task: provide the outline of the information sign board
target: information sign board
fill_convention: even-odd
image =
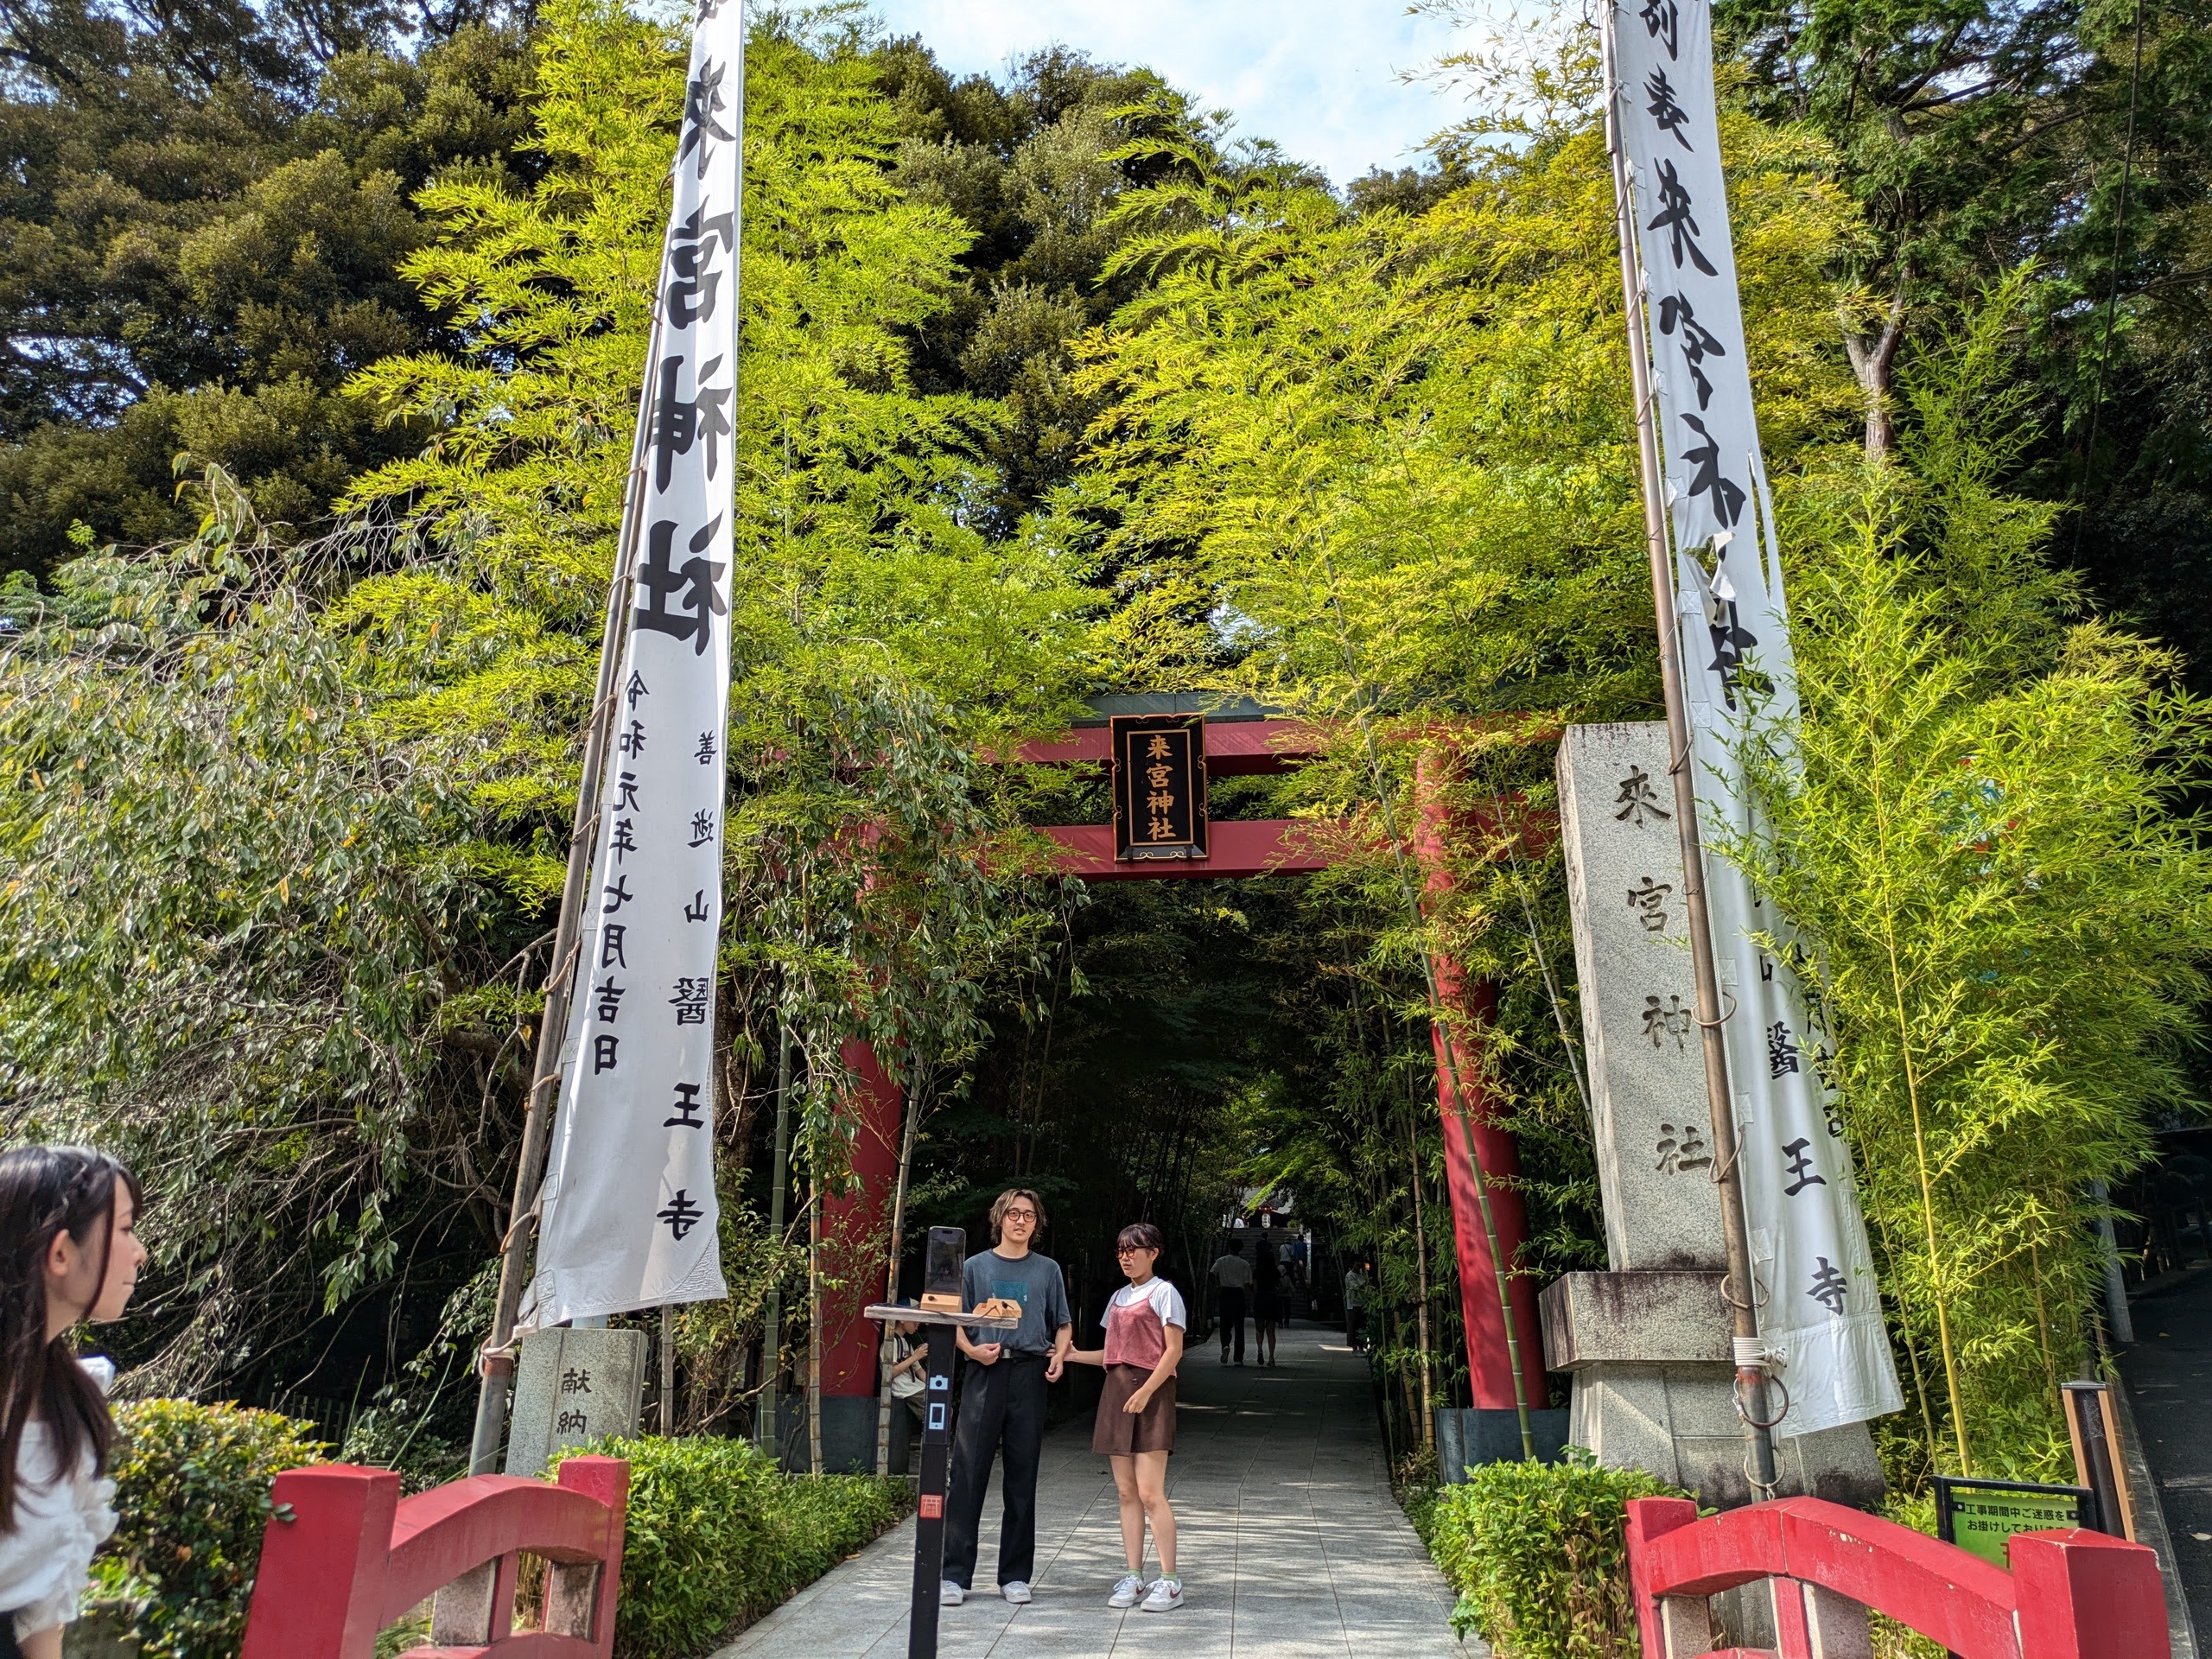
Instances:
[[[2009,1571],[2007,1543],[2011,1536],[2018,1533],[2065,1528],[2092,1528],[2093,1493],[2083,1487],[1937,1476],[1935,1482],[1939,1537]]]

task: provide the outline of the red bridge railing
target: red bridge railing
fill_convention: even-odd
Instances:
[[[1645,1659],[1684,1659],[1712,1650],[1709,1596],[1762,1580],[1771,1580],[1777,1649],[1724,1650],[1742,1658],[1777,1654],[1783,1659],[1843,1659],[1868,1653],[1866,1609],[1877,1610],[1967,1659],[2171,1659],[2167,1618],[2156,1554],[2147,1548],[2097,1533],[2068,1529],[2018,1535],[2010,1541],[2010,1573],[1967,1552],[1893,1522],[1815,1498],[1796,1498],[1751,1506],[1699,1520],[1694,1504],[1676,1498],[1630,1501],[1626,1540]]]
[[[377,1633],[435,1593],[431,1649],[413,1650],[409,1659],[611,1659],[630,1470],[623,1460],[584,1456],[562,1464],[557,1484],[500,1475],[468,1478],[403,1500],[397,1473],[340,1464],[287,1471],[277,1478],[240,1659],[372,1659]],[[512,1629],[523,1552],[548,1560],[542,1630]]]

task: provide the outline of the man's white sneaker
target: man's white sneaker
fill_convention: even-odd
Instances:
[[[944,1606],[957,1606],[963,1605],[967,1592],[964,1587],[953,1581],[947,1580],[941,1581],[940,1592],[940,1604]]]
[[[1008,1604],[1023,1605],[1030,1603],[1033,1599],[1031,1586],[1025,1581],[1014,1581],[1000,1586],[1001,1596]]]
[[[1161,1611],[1178,1608],[1184,1603],[1180,1579],[1164,1577],[1154,1581],[1140,1605],[1140,1611]]]
[[[1140,1575],[1133,1573],[1125,1576],[1116,1584],[1108,1603],[1110,1608],[1127,1609],[1137,1604],[1146,1594],[1147,1586]]]

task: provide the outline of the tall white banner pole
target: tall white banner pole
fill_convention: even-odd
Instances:
[[[1758,1345],[1753,1274],[1738,1162],[1739,1155],[1707,905],[1672,575],[1671,555],[1655,422],[1654,397],[1646,350],[1633,211],[1621,133],[1611,29],[1605,35],[1606,141],[1616,196],[1619,251],[1641,483],[1670,756],[1669,770],[1681,854],[1698,1020],[1713,1141],[1727,1271],[1725,1290],[1738,1356],[1737,1395],[1746,1440],[1746,1474],[1758,1499],[1774,1495],[1776,1467],[1763,1364],[1741,1363]]]
[[[1715,100],[1709,0],[1608,0],[1605,35],[1608,134],[1622,235],[1622,261],[1655,594],[1659,613],[1677,798],[1685,862],[1698,999],[1726,1225],[1739,1406],[1750,1427],[1753,1486],[1772,1481],[1770,1440],[1794,1438],[1897,1410],[1902,1405],[1839,1104],[1822,1071],[1832,1048],[1802,978],[1807,957],[1736,862],[1701,860],[1704,840],[1747,846],[1764,836],[1745,770],[1745,749],[1757,740],[1787,766],[1796,756],[1796,686],[1783,579],[1750,380]]]
[[[652,323],[564,887],[472,1447],[472,1473],[496,1468],[518,1330],[723,1295],[714,1166],[714,1039],[721,896],[722,802],[729,664],[742,161],[743,17],[740,0],[699,0]],[[526,1287],[522,1267],[536,1227],[537,1270]],[[538,1179],[552,1119],[550,1164]]]

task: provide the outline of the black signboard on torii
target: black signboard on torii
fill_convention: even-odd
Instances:
[[[1116,861],[1205,860],[1208,856],[1207,781],[1205,718],[1202,715],[1148,714],[1111,717],[1109,748],[1115,809],[1115,856]]]

